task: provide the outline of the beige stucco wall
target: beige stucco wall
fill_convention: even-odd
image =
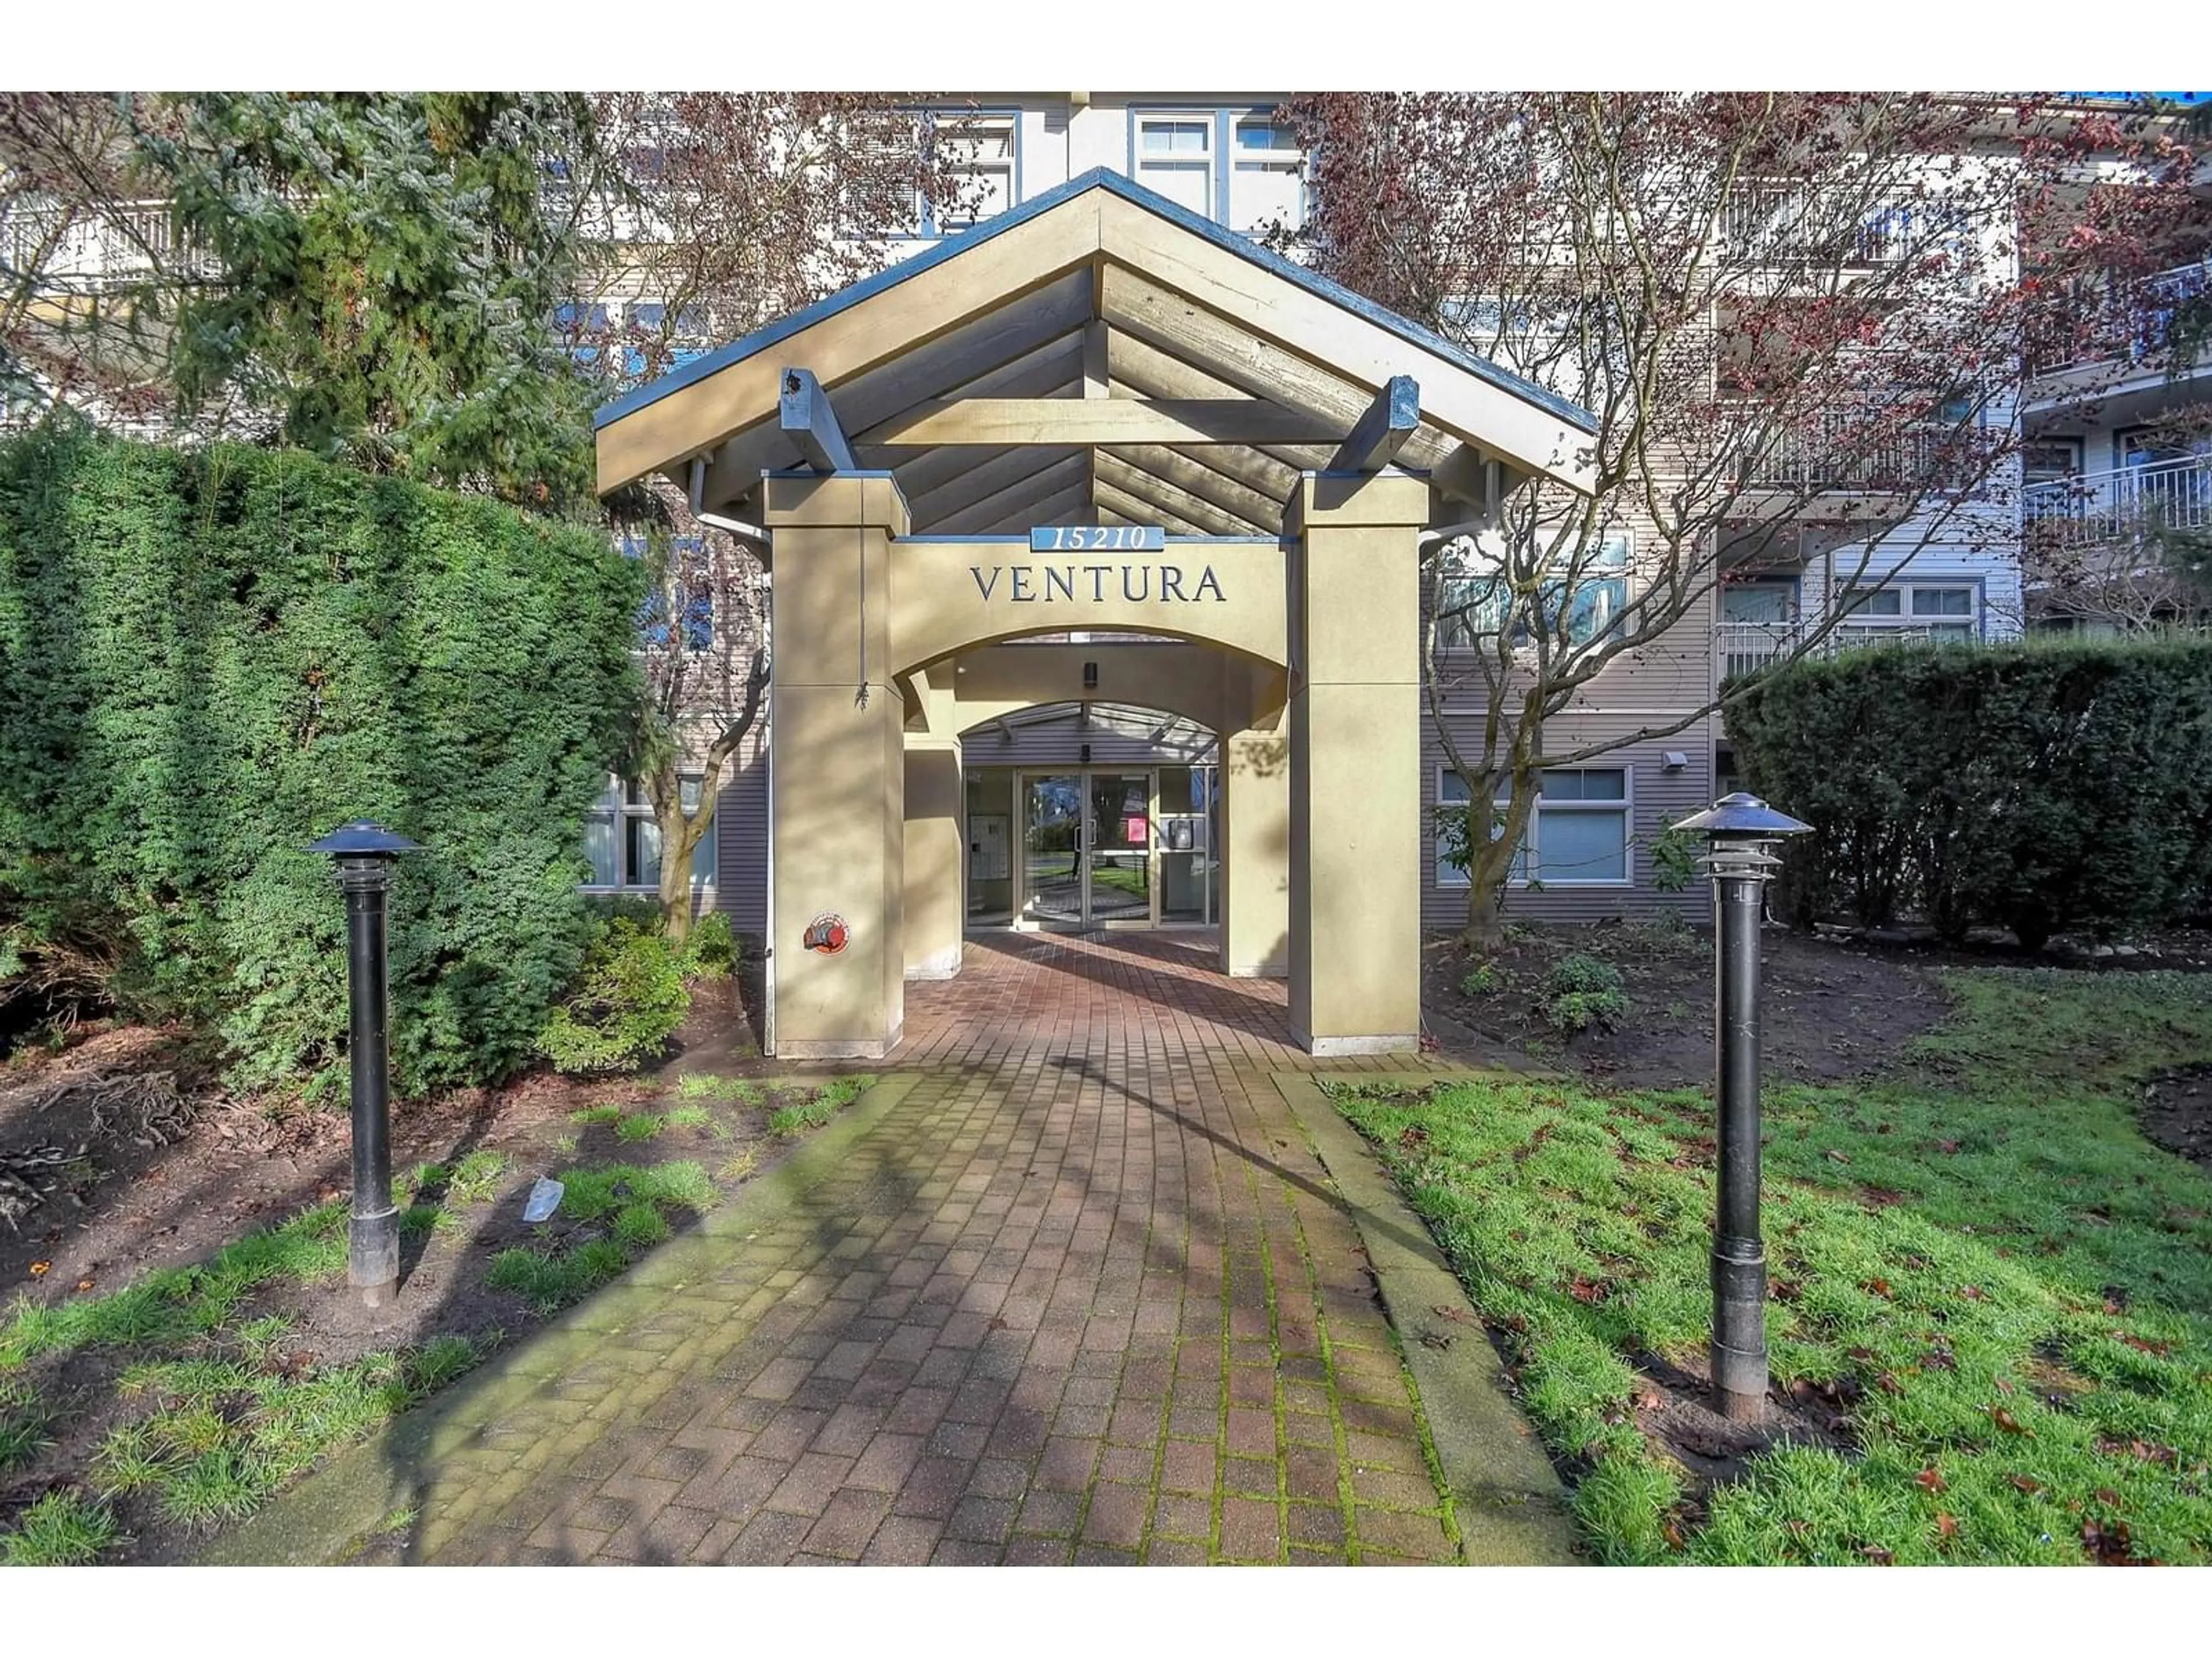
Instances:
[[[776,1053],[787,1058],[882,1057],[902,1030],[905,968],[905,702],[890,684],[890,538],[905,528],[903,504],[888,477],[835,477],[772,479],[766,501],[777,551],[774,662],[773,921],[770,963]],[[808,949],[804,938],[813,918],[831,913],[845,919],[848,939],[835,955]]]
[[[1295,671],[1290,708],[1290,1015],[1295,1033],[1316,1054],[1417,1050],[1419,1035],[1420,848],[1419,563],[1418,533],[1429,517],[1426,480],[1394,474],[1359,480],[1308,476],[1293,501],[1297,529],[1288,592]]]

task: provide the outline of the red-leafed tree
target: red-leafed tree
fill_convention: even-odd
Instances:
[[[1937,539],[2003,549],[2017,544],[2017,394],[2036,287],[2021,277],[2022,228],[2045,204],[2082,218],[2104,187],[2083,185],[2082,158],[2121,137],[2043,107],[1936,95],[1753,94],[1321,94],[1286,110],[1310,149],[1310,210],[1295,241],[1328,274],[1582,405],[1595,417],[1588,495],[1507,477],[1472,529],[1431,549],[1425,681],[1438,738],[1472,800],[1497,809],[1439,813],[1439,847],[1470,874],[1468,938],[1488,939],[1546,772],[1699,725],[1727,696],[1706,677],[1717,590],[1729,577],[1825,555],[1856,605]],[[1680,713],[1585,740],[1562,720],[1606,671],[1664,670],[1695,690]],[[2130,201],[2136,239],[2164,212],[2188,158],[2166,133],[2126,133],[2139,182],[2162,187]],[[1784,659],[1820,648],[1848,607],[1831,605],[1777,641]],[[1480,718],[1448,722],[1447,704]]]

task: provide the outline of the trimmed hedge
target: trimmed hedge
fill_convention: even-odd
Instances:
[[[1954,942],[1977,924],[2007,927],[2033,949],[2062,929],[2104,936],[2197,913],[2212,902],[2212,639],[2136,643],[1900,647],[1800,662],[1759,675],[1726,715],[1744,785],[1816,829],[1789,847],[1776,902],[1796,922],[1845,915],[1869,927],[1917,915]]]
[[[345,819],[370,817],[425,844],[401,863],[391,906],[392,1058],[405,1091],[494,1080],[527,1063],[549,1010],[577,969],[593,928],[579,895],[582,821],[639,701],[630,643],[643,578],[598,532],[532,519],[486,501],[345,471],[301,455],[222,445],[185,452],[124,441],[56,422],[0,447],[0,971],[30,972],[60,952],[106,963],[109,994],[131,1016],[182,1019],[221,1035],[241,1086],[310,1083],[342,1056],[345,1028],[343,908],[325,861],[303,848]]]

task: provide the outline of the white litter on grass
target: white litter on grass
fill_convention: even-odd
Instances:
[[[525,1222],[542,1222],[550,1218],[559,1206],[564,1189],[562,1182],[541,1176],[535,1182],[529,1194],[523,1216]]]

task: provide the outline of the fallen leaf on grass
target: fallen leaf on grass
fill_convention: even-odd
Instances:
[[[1956,1536],[1959,1529],[1959,1524],[1955,1517],[1948,1513],[1939,1512],[1936,1518],[1939,1534],[1945,1538]]]
[[[2171,1351],[2171,1344],[2154,1342],[2124,1332],[2116,1331],[2112,1334],[2121,1342],[2141,1352],[2161,1358],[2167,1356]]]
[[[1862,1553],[1869,1560],[1877,1565],[1894,1565],[1894,1556],[1893,1552],[1880,1545],[1869,1545],[1863,1547]]]
[[[1960,1294],[1963,1298],[1972,1301],[1982,1301],[1987,1299],[1987,1293],[1978,1285],[1969,1284],[1962,1287]]]
[[[1990,1408],[1990,1415],[1996,1426],[2007,1432],[2032,1437],[2033,1431],[2021,1424],[2008,1409],[2001,1407]]]
[[[1942,1492],[1948,1488],[1948,1482],[1936,1467],[1931,1466],[1922,1470],[1916,1478],[1917,1483],[1931,1493]]]
[[[1830,1149],[1826,1155],[1830,1160],[1847,1166],[1852,1161],[1848,1155],[1838,1150]]]
[[[2084,1522],[2081,1534],[2084,1547],[2099,1565],[2159,1565],[2154,1558],[2139,1557],[2134,1553],[2130,1529],[2124,1522],[2105,1522],[2093,1517]]]
[[[1956,1139],[1940,1139],[1937,1143],[1939,1150],[1945,1154],[1955,1154],[1960,1151],[1961,1143]]]
[[[2014,1385],[2006,1378],[1999,1377],[1995,1379],[1995,1384],[2000,1391],[2008,1395],[2015,1392]]]
[[[1883,1278],[1875,1278],[1863,1282],[1861,1288],[1870,1293],[1886,1299],[1892,1298],[1893,1288],[1889,1281]]]
[[[33,1261],[29,1267],[29,1273],[33,1277],[42,1277],[51,1270],[52,1263],[45,1261]]]
[[[2007,1477],[2008,1483],[2024,1494],[2033,1495],[2044,1490],[2042,1483],[2027,1476],[2015,1474]]]

